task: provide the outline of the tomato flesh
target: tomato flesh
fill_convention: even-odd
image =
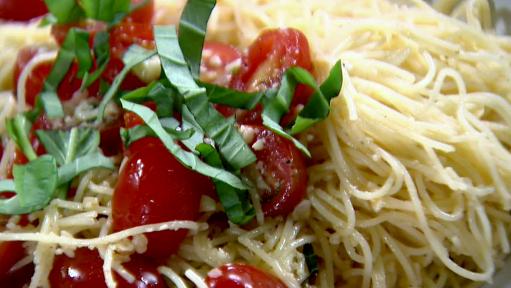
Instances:
[[[220,267],[216,268],[209,272],[205,282],[209,288],[286,288],[287,286],[278,278],[265,272],[247,264],[238,263],[236,264],[227,264]]]
[[[267,216],[289,215],[305,196],[306,192],[307,180],[306,163],[303,155],[292,142],[277,135],[273,132],[262,126],[254,125],[245,125],[246,127],[255,131],[255,136],[251,147],[260,146],[256,149],[252,148],[257,159],[256,163],[244,169],[244,174],[253,180],[254,183],[261,183],[261,179],[266,185],[257,188],[261,198],[263,213]]]
[[[143,23],[147,23],[151,24],[153,22],[154,10],[154,0],[150,0],[145,3],[145,4],[134,11],[127,17],[125,21],[130,22]],[[137,5],[145,1],[146,0],[133,0],[131,1],[132,5]]]
[[[17,21],[27,21],[42,15],[46,14],[48,11],[44,2],[44,0],[25,0],[21,3],[21,1],[17,0],[0,0],[0,20]]]
[[[199,215],[200,199],[202,194],[212,187],[208,178],[186,168],[174,158],[159,139],[151,137],[147,137],[132,143],[127,152],[128,159],[120,172],[119,179],[115,189],[112,201],[113,230],[118,231],[136,226],[175,220],[195,220]],[[162,231],[145,234],[148,240],[148,248],[145,255],[157,260],[164,260],[177,251],[181,243],[189,231],[181,229],[176,231]]]
[[[90,250],[87,248],[79,248],[75,250],[75,254],[73,258],[68,257],[65,255],[59,255],[55,257],[52,269],[49,276],[49,281],[52,288],[87,288],[92,287],[99,288],[106,287],[104,275],[102,268],[103,264],[103,260],[101,259],[97,250]],[[129,283],[123,278],[114,272],[114,278],[117,283],[117,287],[124,288],[147,288],[151,287],[156,288],[160,288],[167,287],[165,282],[157,271],[155,265],[137,255],[132,255],[130,261],[123,264],[124,268],[130,272],[135,278],[135,283]]]
[[[0,280],[7,278],[12,267],[26,255],[25,249],[23,246],[23,242],[15,241],[13,242],[0,242]]]

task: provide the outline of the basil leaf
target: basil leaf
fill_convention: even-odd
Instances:
[[[235,175],[227,171],[213,167],[205,163],[201,160],[194,153],[183,150],[179,145],[175,143],[175,139],[165,131],[157,117],[157,115],[150,109],[142,105],[141,105],[121,99],[121,104],[124,109],[133,112],[143,119],[146,124],[151,128],[166,147],[176,158],[180,162],[187,167],[199,173],[224,182],[238,189],[246,189],[245,184]]]
[[[188,0],[181,15],[179,26],[179,45],[189,67],[193,77],[197,79],[199,78],[201,58],[208,21],[211,13],[216,4],[216,0]]]
[[[121,128],[120,133],[125,147],[129,147],[132,143],[142,138],[148,137],[158,137],[151,128],[146,125],[138,125],[129,129]],[[178,140],[187,140],[195,134],[195,131],[191,129],[184,130],[184,131],[179,128],[179,123],[176,119],[172,118],[166,118],[164,119],[160,119],[160,122],[167,133],[168,133],[174,138]]]
[[[241,225],[245,224],[252,220],[255,216],[255,210],[249,199],[247,190],[238,189],[224,182],[214,179],[213,180],[217,194],[227,216],[230,221],[236,224]],[[205,162],[215,167],[223,168],[222,160],[215,148],[209,144],[201,143],[194,148],[201,154]]]
[[[81,91],[83,90],[91,85],[99,78],[106,68],[108,63],[110,59],[110,54],[109,33],[105,31],[97,32],[94,38],[94,43],[93,50],[96,61],[97,69],[93,73],[89,75],[87,74],[82,83]]]
[[[187,105],[183,105],[181,112],[182,116],[182,125],[183,129],[192,129],[195,131],[194,135],[190,138],[181,142],[191,151],[195,151],[196,147],[200,144],[204,142],[204,131],[196,121],[192,114],[186,106]]]
[[[311,156],[310,152],[303,144],[283,130],[279,123],[276,122],[268,116],[264,114],[262,114],[263,125],[271,130],[278,135],[279,135],[293,142],[294,145],[303,153],[308,157],[310,158]]]
[[[69,163],[78,157],[94,152],[100,144],[100,135],[98,131],[91,128],[78,128],[74,127],[69,131],[56,130],[52,131],[42,130],[37,130],[36,134],[48,153],[55,157],[56,160],[59,165],[63,165]]]
[[[328,77],[321,85],[319,89],[315,88],[316,92],[312,95],[310,100],[304,108],[299,114],[294,124],[291,129],[291,134],[296,134],[301,132],[318,122],[324,119],[328,116],[330,109],[330,103],[331,99],[338,96],[341,90],[343,78],[342,77],[341,61],[339,60],[331,70]]]
[[[49,155],[44,155],[24,165],[14,165],[13,169],[14,183],[14,188],[11,182],[1,182],[0,189],[4,191],[11,191],[17,193],[14,197],[0,200],[0,214],[23,214],[30,213],[43,208],[49,203],[57,186],[57,168],[55,159]]]
[[[0,192],[14,192],[15,190],[15,185],[14,180],[10,179],[6,179],[8,180],[1,180],[0,183]]]
[[[308,243],[303,245],[303,253],[309,273],[308,279],[311,279],[316,276],[319,271],[319,269],[317,257],[314,251],[312,244]]]
[[[65,184],[81,173],[94,168],[103,168],[113,170],[115,166],[112,160],[106,157],[98,151],[94,153],[90,154],[77,158],[71,162],[64,165],[58,168],[55,175],[58,173],[58,185],[62,185]]]
[[[47,17],[48,21],[52,23],[56,23],[61,24],[77,22],[84,18],[85,14],[84,12],[78,4],[76,0],[45,0],[46,5],[49,11],[53,17]]]
[[[152,52],[145,49],[136,45],[132,45],[125,54],[123,58],[123,61],[125,65],[121,71],[115,78],[112,84],[103,98],[98,107],[98,113],[96,123],[97,124],[101,123],[103,119],[105,110],[107,105],[113,98],[117,92],[122,82],[131,69],[138,64],[155,55],[157,52]]]
[[[236,129],[232,118],[227,120],[213,107],[209,101],[204,88],[198,86],[191,75],[180,49],[176,34],[175,27],[155,26],[154,32],[156,45],[165,74],[170,82],[184,97],[185,104],[192,113],[196,121],[204,131],[207,136],[214,140],[219,149],[221,154],[226,161],[234,170],[238,170],[251,164],[256,161],[255,155],[246,144],[241,136]]]
[[[26,117],[21,114],[17,114],[15,118],[6,120],[6,128],[9,136],[16,144],[21,150],[28,160],[33,160],[37,158],[37,156],[32,146],[28,135],[29,135],[32,124]]]
[[[90,18],[106,22],[112,22],[115,20],[122,19],[126,15],[127,15],[130,9],[130,0],[79,0],[80,4],[88,18]]]
[[[208,83],[200,82],[200,86],[206,88],[207,94],[210,102],[218,104],[227,105],[231,107],[249,110],[255,108],[257,104],[261,101],[267,92],[243,92],[228,88]]]

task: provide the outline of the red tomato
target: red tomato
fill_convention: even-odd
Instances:
[[[36,17],[46,14],[48,11],[44,2],[44,0],[22,0],[24,1],[16,0],[0,0],[0,20],[23,21],[27,21]]]
[[[234,71],[233,70],[236,66],[236,61],[241,61],[241,53],[235,48],[233,46],[217,42],[206,42],[203,49],[201,65],[201,80],[205,82],[212,83],[222,86],[228,86],[231,80]]]
[[[113,57],[121,59],[125,52],[131,45],[136,44],[145,48],[150,49],[154,48],[153,26],[149,24],[144,23],[126,22],[122,22],[114,27],[110,33],[110,39],[111,53]]]
[[[267,89],[279,84],[285,70],[291,67],[296,66],[303,68],[312,73],[313,69],[308,41],[305,36],[300,31],[290,28],[285,29],[279,29],[267,30],[260,35],[248,49],[248,53],[243,56],[242,63],[239,73],[235,74],[230,84],[234,88],[243,91],[259,91]],[[284,116],[282,123],[285,126],[296,117],[300,105],[305,105],[313,91],[305,85],[298,85],[290,108],[290,113]],[[253,124],[262,122],[257,112],[238,115],[237,120],[240,123],[246,123]]]
[[[49,74],[53,66],[52,62],[48,62],[37,65],[28,76],[25,86],[25,102],[34,107],[36,96],[43,90],[44,82]],[[73,64],[64,78],[59,85],[57,93],[58,93],[60,99],[64,101],[69,100],[73,95],[75,91],[79,90],[81,83],[81,79],[78,79],[76,75],[78,71],[78,65],[74,62]],[[16,61],[14,71],[15,80],[14,87],[16,87],[22,70],[28,63],[38,52],[37,48],[29,47],[21,50]]]
[[[16,241],[14,242],[0,242],[0,283],[1,279],[5,279],[8,275],[11,268],[19,261],[24,258],[26,254],[25,250],[26,249],[22,246],[23,242]]]
[[[153,0],[149,0],[148,2],[141,7],[134,11],[127,17],[125,21],[129,22],[146,23],[152,23],[153,21],[154,9],[154,2]],[[145,1],[146,0],[133,0],[131,1],[132,5],[136,5]]]
[[[174,158],[159,139],[151,137],[147,137],[134,142],[128,149],[128,158],[120,173],[118,182],[113,195],[112,204],[113,230],[118,231],[140,225],[176,220],[195,220],[199,215],[200,199],[202,194],[213,186],[209,179],[185,167]],[[146,234],[148,241],[148,249],[145,254],[157,260],[164,260],[177,251],[182,241],[187,236],[187,231],[182,229],[177,231],[167,231],[155,232]]]
[[[206,282],[209,288],[285,288],[287,287],[281,280],[276,277],[247,264],[239,263],[235,264],[227,264],[215,269],[211,270],[206,278]]]
[[[259,142],[259,149],[253,149],[257,159],[256,163],[244,169],[244,174],[251,178],[255,183],[259,183],[258,179],[264,181],[269,189],[260,189],[259,193],[261,197],[263,213],[267,216],[271,216],[286,215],[292,212],[297,204],[303,199],[306,193],[307,178],[306,163],[302,154],[295,146],[292,142],[279,136],[262,126],[252,125],[246,126],[255,130],[255,135],[253,143]]]
[[[83,21],[83,22],[67,24],[56,24],[52,25],[51,30],[52,35],[55,39],[59,46],[62,45],[68,33],[71,28],[79,28],[85,30],[90,33],[89,38],[89,44],[92,48],[94,36],[97,32],[104,31],[107,29],[106,23],[92,20]]]
[[[106,287],[104,275],[102,268],[103,264],[103,260],[101,259],[97,250],[90,250],[87,248],[76,248],[74,258],[70,258],[65,255],[59,255],[55,257],[52,269],[49,276],[49,281],[52,288],[87,288],[92,287],[99,288]],[[137,288],[153,287],[155,288],[162,287],[167,287],[164,281],[157,271],[155,265],[137,255],[133,255],[128,263],[122,264],[136,279],[134,283],[129,283],[114,272],[114,278],[120,288],[126,288],[130,287]]]
[[[120,136],[121,119],[109,124],[100,130],[100,143],[99,145],[104,155],[109,157],[116,155],[123,151],[123,144],[122,140]]]

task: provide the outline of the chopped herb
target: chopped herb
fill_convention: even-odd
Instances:
[[[103,119],[105,110],[107,105],[113,98],[116,94],[122,82],[126,76],[133,67],[151,57],[157,53],[155,52],[149,51],[141,47],[134,45],[132,45],[124,55],[123,60],[125,64],[124,68],[121,71],[115,78],[112,84],[105,95],[101,101],[98,108],[98,113],[96,123],[97,124],[101,123]]]
[[[13,140],[29,161],[33,160],[37,158],[37,156],[32,146],[29,138],[29,134],[32,124],[24,115],[18,114],[15,118],[6,120],[6,126],[9,137]]]
[[[114,24],[119,22],[130,13],[135,10],[146,4],[147,0],[139,4],[141,5],[130,6],[131,0],[48,0],[44,0],[47,6],[50,14],[43,19],[44,24],[59,24],[76,23],[88,19],[92,19]]]
[[[235,175],[227,171],[213,167],[205,163],[201,160],[194,153],[183,150],[179,145],[175,143],[173,136],[166,132],[162,126],[156,114],[150,109],[142,105],[141,105],[121,99],[121,103],[123,108],[136,114],[151,128],[166,147],[176,158],[180,162],[187,167],[199,173],[224,182],[238,189],[246,189],[246,185]]]
[[[129,129],[121,128],[121,137],[123,141],[125,147],[129,147],[132,143],[142,138],[150,136],[151,137],[158,137],[151,128],[146,125],[138,125],[134,127]],[[189,139],[195,134],[195,130],[189,129],[184,130],[179,128],[179,122],[174,118],[162,118],[160,122],[165,131],[170,134],[174,138],[181,141]]]
[[[189,70],[183,55],[180,49],[176,33],[175,27],[156,26],[154,31],[156,45],[166,77],[179,93],[183,95],[185,104],[207,136],[214,140],[219,149],[221,155],[234,170],[238,170],[249,165],[255,161],[256,157],[246,144],[234,125],[234,119],[225,119],[212,105],[209,101],[205,89],[197,85]]]
[[[180,51],[182,51],[185,59],[192,74],[193,78],[199,79],[201,58],[208,21],[211,13],[216,4],[216,0],[188,0],[180,18],[179,29],[179,40]]]
[[[312,279],[316,276],[319,271],[318,261],[317,256],[314,251],[312,244],[308,243],[303,246],[303,253],[309,273],[308,280]]]
[[[94,38],[93,50],[97,67],[99,67],[91,74],[86,74],[82,83],[81,91],[83,90],[91,85],[99,78],[106,68],[108,63],[110,59],[110,54],[109,33],[105,31],[97,32]]]
[[[53,193],[57,187],[57,165],[54,157],[50,155],[45,155],[31,161],[25,165],[14,165],[13,170],[14,181],[10,180],[6,180],[0,181],[1,191],[7,191],[16,192],[15,196],[8,199],[0,199],[0,214],[24,214],[39,210],[45,207],[53,197]]]
[[[58,168],[58,185],[62,185],[70,181],[81,173],[94,168],[103,168],[113,170],[115,167],[111,159],[108,158],[99,152],[93,152],[95,153],[88,154],[75,159],[71,162],[64,165]]]

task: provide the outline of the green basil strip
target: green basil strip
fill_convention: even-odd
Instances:
[[[14,192],[15,190],[15,185],[14,180],[10,179],[6,180],[1,180],[0,183],[0,192]]]
[[[308,243],[303,246],[303,253],[306,263],[307,267],[309,271],[309,275],[308,279],[310,279],[314,277],[319,271],[319,267],[317,257],[314,251],[312,244]]]
[[[169,81],[184,97],[185,104],[192,113],[195,119],[207,136],[214,140],[219,149],[220,153],[226,161],[234,170],[238,170],[251,164],[256,161],[255,155],[246,144],[234,125],[234,119],[227,120],[212,106],[204,88],[198,86],[190,72],[180,49],[176,34],[175,27],[155,26],[154,30],[156,45],[165,74]]]
[[[49,203],[57,186],[57,168],[55,159],[49,155],[44,155],[24,165],[14,165],[13,170],[14,182],[15,190],[11,190],[12,183],[5,183],[2,188],[7,188],[16,193],[15,197],[0,200],[0,214],[23,214],[30,213],[43,208]]]
[[[150,109],[142,105],[141,105],[121,99],[121,103],[123,108],[136,114],[143,119],[146,124],[153,130],[167,148],[182,164],[199,173],[224,182],[238,189],[246,189],[245,184],[235,175],[227,171],[213,167],[205,163],[201,160],[194,153],[183,150],[179,145],[174,142],[174,138],[165,131],[157,117],[157,115]]]
[[[247,190],[237,189],[226,183],[218,180],[213,179],[214,185],[215,183],[216,192],[229,220],[234,223],[240,225],[246,224],[255,217],[255,210],[250,202]],[[206,163],[219,168],[222,168],[223,164],[220,156],[214,147],[208,144],[202,143],[195,148],[201,155]]]
[[[71,162],[62,166],[58,168],[58,173],[57,170],[55,175],[59,174],[58,175],[58,186],[65,184],[70,181],[75,177],[84,172],[94,168],[103,168],[112,170],[115,169],[115,165],[111,159],[106,157],[98,151],[94,153],[90,154],[77,158]]]
[[[256,106],[263,98],[267,92],[244,92],[238,91],[233,89],[212,84],[208,83],[200,82],[200,86],[206,88],[207,93],[209,100],[213,103],[225,105],[236,108],[250,110],[256,107]]]
[[[149,137],[158,137],[151,128],[146,125],[138,125],[134,127],[129,129],[121,128],[120,132],[121,134],[121,138],[125,147],[129,147],[132,143],[142,138]],[[167,133],[168,133],[174,138],[178,140],[184,141],[192,137],[195,133],[194,129],[179,130],[179,123],[176,119],[172,118],[165,118],[160,120],[160,122]]]
[[[200,144],[204,142],[204,132],[200,126],[195,120],[195,119],[190,111],[186,106],[187,105],[182,105],[182,111],[181,109],[182,119],[182,129],[191,129],[195,131],[192,137],[181,142],[191,151],[195,151],[196,147]]]
[[[149,51],[136,45],[132,45],[125,54],[123,58],[125,65],[121,71],[115,78],[112,84],[103,98],[98,107],[98,113],[96,123],[97,125],[103,121],[104,113],[107,105],[113,98],[117,92],[122,82],[131,69],[138,64],[155,55],[156,55],[156,52]]]
[[[268,116],[264,114],[262,114],[263,125],[271,130],[278,135],[279,135],[289,140],[303,153],[308,157],[310,158],[311,156],[310,151],[303,144],[283,130],[279,123],[276,122]]]
[[[9,136],[16,144],[27,158],[30,161],[36,159],[37,155],[34,150],[32,146],[28,135],[32,126],[32,124],[26,117],[21,114],[17,114],[15,118],[6,120],[6,128]]]
[[[132,1],[126,0],[79,0],[80,4],[88,18],[90,18],[106,22],[112,22],[121,19],[130,12],[130,2]]]
[[[179,45],[187,62],[193,77],[198,80],[199,76],[202,52],[207,28],[207,24],[211,13],[216,4],[216,0],[188,0],[181,15],[179,26]]]
[[[53,23],[57,23],[61,24],[68,23],[73,23],[78,22],[84,18],[85,14],[84,12],[78,4],[76,0],[45,0],[46,5],[49,11],[53,17],[46,18],[48,22]]]
[[[55,131],[41,130],[37,130],[36,134],[48,153],[55,157],[56,160],[59,165],[63,165],[71,162],[76,158],[95,152],[100,142],[100,135],[98,131],[91,128],[78,128],[74,127],[69,131],[53,130]]]
[[[342,77],[341,61],[339,60],[331,70],[328,77],[321,85],[318,90],[314,87],[316,91],[302,111],[299,114],[294,124],[291,129],[291,134],[296,134],[301,132],[318,122],[326,118],[330,111],[330,103],[331,99],[338,96],[341,90],[343,78]]]
[[[81,90],[83,90],[91,85],[99,78],[106,68],[108,63],[110,59],[110,54],[109,33],[105,31],[101,31],[95,34],[93,50],[96,61],[97,69],[92,73],[90,75],[86,74],[86,78],[83,79]]]

